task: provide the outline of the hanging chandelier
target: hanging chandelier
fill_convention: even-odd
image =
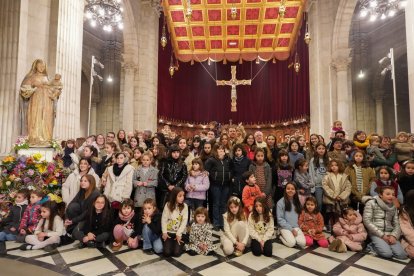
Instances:
[[[373,22],[379,19],[384,20],[391,17],[396,16],[397,12],[405,8],[407,4],[407,0],[360,0],[360,18],[369,18],[369,21]]]
[[[84,8],[86,18],[89,22],[92,27],[96,27],[98,24],[102,27],[104,31],[110,32],[116,28],[122,30],[124,26],[123,23],[123,15],[122,17],[123,8],[121,5],[122,0],[86,0],[85,10]]]

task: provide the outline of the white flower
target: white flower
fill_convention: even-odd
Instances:
[[[10,186],[11,185],[11,181],[6,181],[5,185],[6,183],[6,186]]]

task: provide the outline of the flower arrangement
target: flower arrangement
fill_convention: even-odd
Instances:
[[[16,152],[22,149],[29,149],[28,138],[27,136],[19,136],[16,141],[14,145],[13,146],[13,150]]]
[[[8,156],[3,159],[0,165],[0,217],[7,213],[7,209],[13,203],[16,192],[21,189],[36,190],[41,190],[51,198],[58,202],[61,198],[61,188],[62,184],[70,173],[69,169],[64,168],[62,159],[57,155],[52,162],[42,161],[41,162],[42,156],[39,152],[30,156],[21,156],[17,157],[13,156]]]

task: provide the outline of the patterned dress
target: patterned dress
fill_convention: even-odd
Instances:
[[[212,225],[208,223],[200,224],[198,224],[194,222],[191,226],[190,234],[189,239],[189,244],[185,244],[185,248],[187,251],[191,250],[196,252],[201,255],[206,255],[212,251],[216,250],[217,246],[213,244],[212,237]],[[202,242],[203,243],[207,244],[207,248],[206,251],[202,251],[199,247],[199,246]]]
[[[255,175],[256,179],[256,183],[259,187],[261,191],[265,191],[266,184],[265,173],[265,166],[256,164],[256,170]],[[266,196],[266,203],[269,208],[272,208],[272,196],[273,195],[269,194],[267,195]]]

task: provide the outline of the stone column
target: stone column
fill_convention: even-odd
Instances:
[[[375,98],[376,108],[376,133],[379,133],[381,136],[384,132],[384,128],[383,109],[383,98],[382,96],[378,96]]]
[[[337,118],[335,119],[341,120],[345,129],[349,128],[352,123],[350,119],[351,108],[352,106],[352,98],[349,97],[348,69],[351,61],[351,57],[345,55],[335,57],[332,63],[333,67],[336,69],[336,90],[337,100],[336,104],[337,108]]]
[[[140,21],[137,21],[137,26],[135,27],[139,30],[138,37],[138,51],[139,55],[138,62],[138,72],[135,73],[134,118],[134,129],[157,131],[157,96],[158,74],[158,51],[159,39],[158,41],[159,20],[158,15],[148,3],[146,4],[142,3],[140,10]],[[125,89],[127,89],[126,84],[125,85]]]
[[[121,118],[122,127],[127,133],[134,130],[134,85],[135,75],[137,68],[135,64],[131,63],[125,63],[124,66],[124,78],[123,101],[121,113]]]
[[[81,84],[82,53],[83,33],[83,16],[84,2],[81,0],[73,1],[59,1],[56,39],[56,43],[54,48],[49,47],[54,53],[51,57],[55,56],[55,60],[50,61],[55,68],[55,72],[49,72],[62,74],[62,81],[64,85],[64,89],[58,102],[54,133],[56,138],[62,139],[75,138],[79,136],[80,132],[80,106]]]
[[[2,38],[0,41],[0,59],[3,63],[0,67],[0,132],[1,136],[0,141],[0,155],[4,155],[9,152],[18,132],[18,104],[19,96],[18,92],[22,79],[17,79],[19,50],[19,32],[20,10],[20,1],[10,0],[2,0],[0,3],[0,37]]]
[[[411,1],[407,1],[407,5],[405,10],[406,28],[407,50],[408,71],[409,91],[409,95],[410,117],[410,126],[411,132],[414,132],[414,52],[411,50],[414,49],[414,19],[412,15],[414,14],[414,1],[410,0]]]

